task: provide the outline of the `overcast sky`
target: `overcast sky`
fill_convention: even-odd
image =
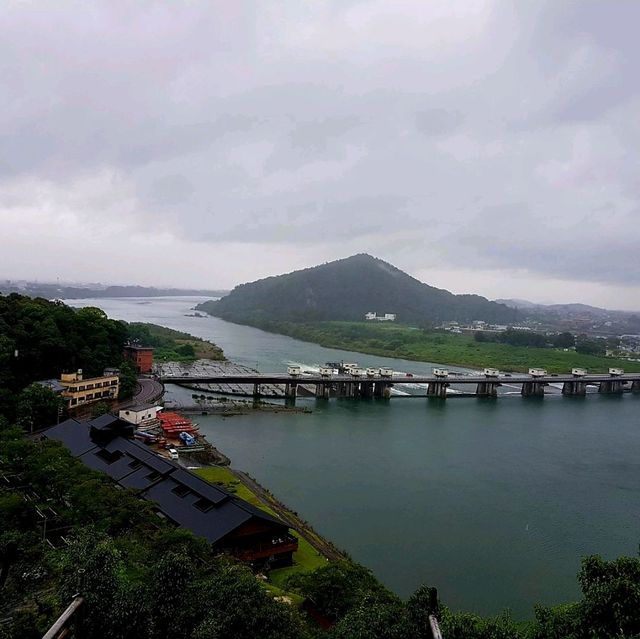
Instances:
[[[578,301],[616,308],[640,309],[640,37],[640,2],[633,0],[506,0],[395,0],[160,2],[101,0],[75,2],[2,1],[0,11],[0,277],[220,288],[365,251],[382,258],[428,283],[459,292],[557,302]]]

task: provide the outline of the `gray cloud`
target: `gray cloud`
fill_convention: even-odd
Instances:
[[[332,241],[342,241],[378,235],[385,224],[393,220],[393,224],[410,224],[411,220],[406,215],[408,200],[399,196],[377,195],[343,201],[317,200],[310,202],[287,205],[283,202],[282,206],[276,210],[267,209],[254,211],[241,223],[214,234],[205,235],[202,240],[206,242],[219,242],[232,241],[236,242],[289,243],[294,242],[300,245],[316,244],[328,235]]]
[[[221,286],[362,251],[375,253],[416,273],[442,273],[438,286],[504,296],[490,281],[513,282],[513,296],[523,296],[515,271],[528,274],[536,297],[554,280],[594,283],[580,290],[598,304],[606,282],[624,305],[640,293],[636,246],[640,243],[637,202],[640,195],[640,88],[635,66],[640,50],[635,28],[640,18],[640,5],[632,1],[511,3],[504,0],[367,2],[269,3],[115,3],[98,0],[92,3],[64,2],[51,9],[8,1],[0,9],[0,229],[7,242],[2,266],[6,276],[36,276],[23,257],[47,240],[52,258],[40,267],[63,278],[75,275],[78,263],[64,259],[70,250],[86,265],[94,264],[90,249],[105,243],[136,254],[154,264],[172,251],[199,256],[196,271],[186,260],[171,266],[170,274],[113,272],[114,279]],[[97,269],[86,278],[110,277]]]
[[[415,114],[416,126],[417,130],[427,135],[445,135],[450,134],[460,127],[462,120],[461,114],[455,111],[450,111],[435,108],[424,111]]]

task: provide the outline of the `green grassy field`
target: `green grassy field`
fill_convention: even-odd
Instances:
[[[296,531],[291,531],[298,539],[298,549],[294,554],[294,566],[272,570],[269,575],[270,583],[266,584],[267,588],[275,594],[296,597],[298,596],[281,590],[281,586],[288,577],[293,574],[312,571],[321,566],[326,565],[327,561],[308,541],[299,535]],[[267,504],[235,477],[228,467],[207,467],[194,470],[199,476],[211,483],[220,485],[240,498],[265,511],[277,517],[277,513]]]
[[[471,334],[453,334],[443,331],[418,329],[390,323],[338,322],[322,322],[311,324],[296,324],[290,323],[278,324],[275,330],[299,339],[317,343],[324,346],[384,356],[476,368],[492,367],[507,371],[526,372],[529,367],[542,367],[553,373],[569,372],[572,367],[581,367],[593,372],[606,372],[609,367],[620,367],[629,372],[640,372],[640,362],[588,355],[555,348],[539,348],[515,346],[490,342],[476,342]]]

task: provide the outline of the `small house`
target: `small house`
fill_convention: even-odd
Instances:
[[[138,405],[120,410],[118,416],[122,420],[135,425],[139,425],[145,422],[157,419],[157,414],[161,407],[157,406]]]

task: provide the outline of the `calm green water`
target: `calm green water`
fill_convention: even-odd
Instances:
[[[444,601],[455,608],[493,614],[508,606],[518,618],[532,615],[532,604],[566,602],[578,596],[576,577],[580,555],[597,552],[607,557],[636,553],[640,536],[640,396],[525,399],[515,396],[497,400],[455,399],[444,402],[397,398],[390,401],[304,400],[314,414],[261,414],[229,418],[199,417],[200,429],[232,459],[234,466],[248,471],[335,543],[371,569],[392,589],[406,597],[422,582],[437,586]],[[152,300],[91,300],[116,318],[154,322],[217,341],[229,358],[265,370],[283,370],[288,362],[315,364],[344,357],[364,365],[389,364],[397,370],[428,373],[430,365],[336,351],[213,319],[184,318],[195,298],[159,298]]]

